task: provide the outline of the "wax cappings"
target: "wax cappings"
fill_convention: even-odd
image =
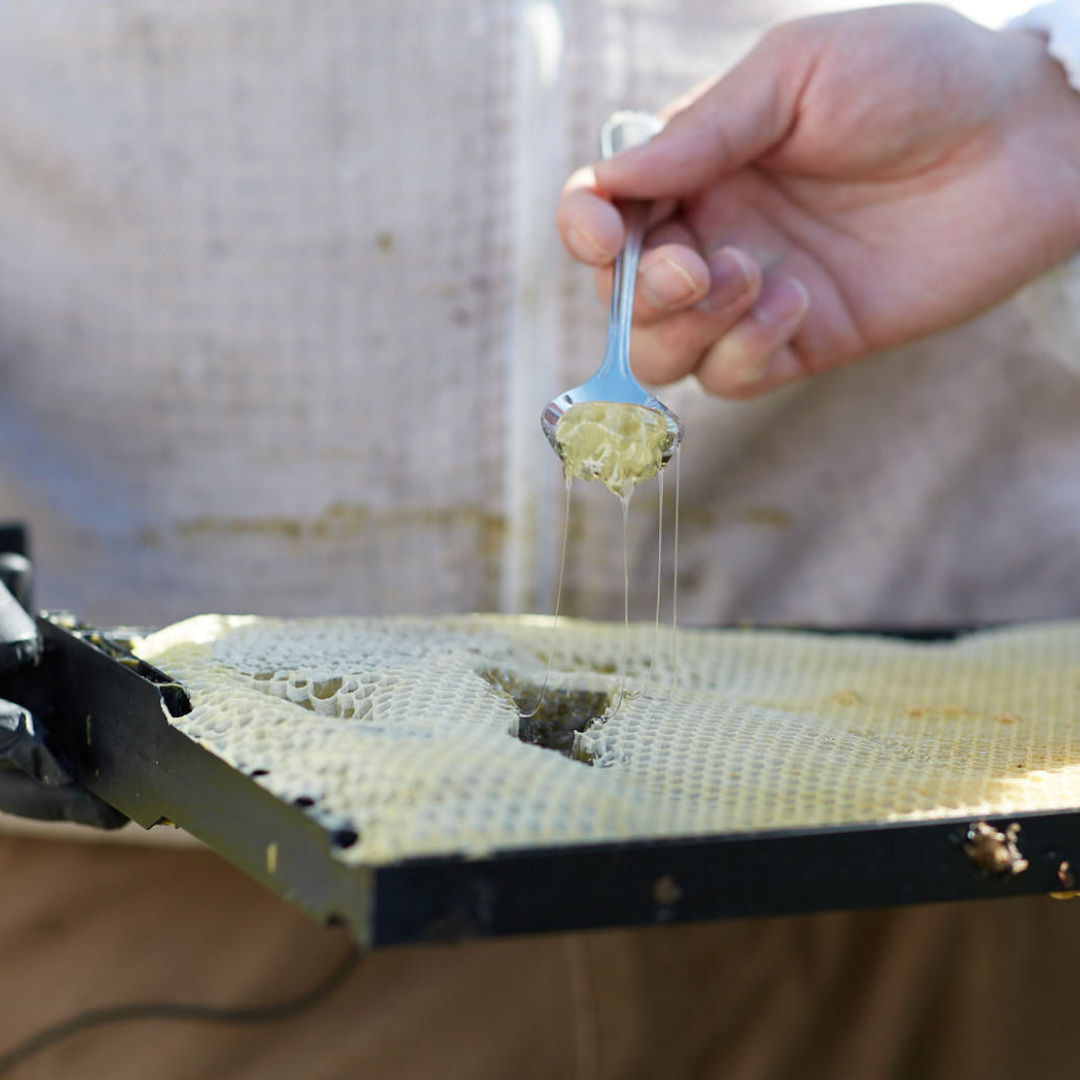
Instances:
[[[310,799],[309,813],[331,829],[352,828],[360,838],[339,857],[372,865],[412,855],[486,852],[548,844],[1031,811],[1080,805],[1080,681],[1075,678],[1080,622],[1049,623],[986,632],[951,643],[923,643],[791,632],[680,630],[678,690],[628,698],[616,715],[576,736],[577,759],[517,739],[518,712],[503,686],[533,687],[542,679],[552,638],[547,619],[502,616],[296,619],[201,616],[147,637],[138,652],[185,684],[195,708],[173,722],[183,732],[240,770],[283,800]],[[622,647],[623,625],[564,620],[556,639],[551,686],[591,700],[614,691]],[[652,657],[653,625],[633,624],[628,666],[631,686],[643,683]],[[666,685],[665,650],[661,649],[655,683]]]

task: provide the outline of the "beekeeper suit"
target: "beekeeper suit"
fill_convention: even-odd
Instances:
[[[560,251],[552,222],[559,185],[572,168],[593,158],[597,125],[615,107],[657,108],[745,54],[766,24],[806,12],[803,4],[399,2],[390,6],[243,0],[162,7],[145,1],[90,5],[12,5],[0,18],[0,489],[5,515],[32,523],[42,606],[69,608],[94,624],[155,624],[209,609],[294,614],[547,610],[552,600],[560,522],[558,465],[538,430],[541,403],[589,374],[602,354],[605,323],[586,272]],[[1073,969],[1075,912],[1047,901],[567,936],[375,955],[318,1011],[266,1030],[119,1027],[87,1033],[42,1053],[40,1067],[85,1076],[744,1076],[999,1075],[1057,1062],[1068,1000],[1050,1000],[1024,1019],[1024,1047],[995,1016],[1030,1002],[1036,949],[1043,983]],[[999,305],[967,324],[750,402],[715,401],[692,378],[664,393],[684,421],[681,613],[689,623],[962,624],[1078,613],[1080,592],[1071,563],[1080,521],[1071,493],[1080,446],[1080,384],[1019,303]],[[9,820],[0,847],[3,1039],[12,1041],[89,1005],[148,999],[238,1001],[284,995],[331,965],[344,945],[200,850],[48,840]],[[576,615],[617,616],[622,602],[615,509],[602,492],[585,492],[573,510],[565,604]],[[636,505],[629,539],[639,574],[656,550],[648,497]],[[1061,300],[1043,290],[1041,323],[1068,327]]]

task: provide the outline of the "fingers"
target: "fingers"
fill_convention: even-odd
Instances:
[[[562,240],[572,256],[582,263],[595,266],[610,265],[621,249],[625,239],[625,231],[621,215],[608,196],[597,187],[593,168],[587,167],[575,172],[564,186],[556,212],[556,224]],[[654,225],[664,222],[675,212],[676,204],[674,200],[658,200],[652,205],[649,221]]]
[[[646,325],[696,304],[706,297],[710,288],[710,273],[708,265],[697,249],[697,243],[690,231],[682,222],[670,221],[652,230],[647,236],[637,276],[633,314],[635,325]],[[610,301],[613,277],[612,266],[597,270],[596,287],[598,296],[606,303]]]
[[[556,212],[556,224],[564,244],[575,259],[588,265],[603,266],[610,264],[624,245],[625,233],[620,214],[610,201],[598,193],[593,169],[589,167],[577,170],[569,179],[563,189]]]
[[[631,340],[631,363],[640,379],[661,386],[693,373],[708,392],[731,398],[749,398],[808,374],[806,367],[790,343],[802,325],[810,304],[808,291],[800,279],[775,271],[765,281],[758,263],[745,251],[732,245],[718,249],[706,260],[696,251],[693,236],[682,221],[669,221],[651,232],[639,268],[633,313],[635,332]],[[613,271],[607,266],[597,269],[597,291],[603,301],[610,301]]]
[[[676,198],[701,189],[709,183],[759,157],[780,143],[794,124],[800,91],[813,65],[814,46],[807,35],[769,34],[742,62],[672,117],[665,129],[647,143],[625,151],[594,166],[594,182],[603,190],[616,198]]]
[[[803,325],[810,303],[808,291],[800,281],[789,276],[762,280],[759,270],[748,255],[735,249],[722,249],[708,261],[714,280],[707,299],[691,309],[636,329],[631,344],[631,359],[635,372],[646,382],[663,385],[693,373],[707,392],[729,398],[751,398],[809,374],[808,367],[792,344]],[[746,264],[754,269],[745,275]]]
[[[790,276],[767,281],[751,311],[708,348],[696,366],[695,372],[705,391],[726,397],[741,398],[752,397],[807,374],[806,368],[790,344],[801,325],[810,305],[809,293],[801,282]]]
[[[703,258],[689,246],[679,243],[667,243],[643,254],[639,270],[635,303],[636,320],[643,324],[695,304],[708,294],[710,286],[710,275],[708,266]],[[607,275],[607,290],[610,294],[610,275]]]
[[[691,306],[638,326],[631,340],[631,362],[637,374],[648,383],[661,384],[675,381],[696,369],[705,351],[737,325],[756,300],[761,289],[761,272],[754,260],[740,249],[728,247],[715,252],[708,258],[709,286],[704,296]]]

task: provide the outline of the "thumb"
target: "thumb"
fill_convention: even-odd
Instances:
[[[783,141],[795,122],[799,97],[813,66],[813,54],[808,35],[798,32],[806,23],[794,23],[770,34],[732,71],[710,84],[690,104],[674,113],[664,130],[648,142],[594,165],[597,187],[616,198],[660,198],[684,196],[758,158]]]

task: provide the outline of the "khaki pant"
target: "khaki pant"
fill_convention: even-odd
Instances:
[[[627,931],[616,931],[385,951],[370,955],[335,994],[301,1017],[249,1028],[153,1020],[124,1023],[79,1034],[24,1063],[12,1077],[93,1080],[408,1078],[725,1078],[1013,1078],[1045,1071],[1066,1076],[1075,1057],[1080,961],[1080,904],[1031,899]],[[89,1007],[150,999],[245,1005],[287,997],[321,980],[348,948],[343,932],[321,929],[205,850],[166,850],[0,837],[0,1051],[44,1025]]]

